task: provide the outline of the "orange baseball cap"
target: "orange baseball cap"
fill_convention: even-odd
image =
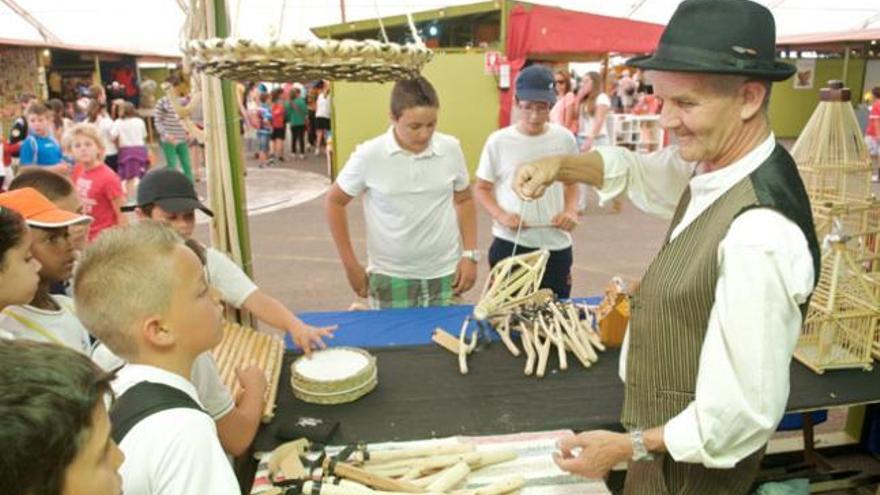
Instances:
[[[57,228],[84,223],[92,221],[91,217],[62,210],[34,188],[23,188],[0,194],[0,205],[15,211],[22,215],[29,226],[41,228]]]

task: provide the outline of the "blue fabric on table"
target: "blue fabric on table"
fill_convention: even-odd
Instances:
[[[457,336],[465,319],[472,311],[473,305],[460,305],[458,306],[358,311],[306,312],[298,315],[305,322],[314,326],[339,325],[334,338],[326,341],[333,346],[379,347],[430,344],[434,329],[439,327],[452,334]],[[601,301],[601,297],[575,298],[576,302],[596,305]],[[286,337],[286,345],[289,350],[293,348],[289,333]],[[493,331],[493,337],[497,338]]]

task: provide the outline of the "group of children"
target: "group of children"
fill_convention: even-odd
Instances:
[[[249,310],[257,319],[286,331],[307,354],[332,335],[334,327],[315,328],[305,324],[276,299],[262,291],[226,256],[193,240],[196,210],[213,214],[199,199],[192,184],[183,173],[167,168],[152,170],[142,180],[133,210],[138,222],[108,229],[89,241],[82,229],[95,219],[82,213],[74,185],[63,175],[41,168],[22,171],[0,197],[0,356],[0,414],[16,427],[0,431],[0,444],[16,447],[3,452],[0,493],[119,493],[120,484],[128,494],[240,493],[226,455],[241,455],[250,446],[259,424],[267,385],[264,373],[253,365],[236,370],[242,393],[235,398],[221,380],[211,352],[221,336],[220,301]],[[109,383],[116,398],[109,417],[102,398]],[[48,436],[67,443],[33,447],[34,439]],[[54,375],[69,364],[76,378]],[[38,431],[49,423],[57,432]],[[41,380],[47,385],[37,393],[33,390]],[[29,465],[39,455],[41,468]]]
[[[472,195],[463,151],[456,138],[436,131],[440,102],[430,82],[423,78],[396,82],[391,94],[390,125],[387,133],[358,145],[325,198],[328,223],[350,286],[358,296],[368,297],[373,308],[447,305],[473,286],[480,254],[476,249],[476,223],[473,197],[491,215],[493,240],[488,256],[490,268],[508,256],[543,249],[551,251],[541,286],[552,289],[560,299],[570,297],[573,255],[570,231],[578,224],[578,186],[555,183],[542,198],[524,203],[513,191],[513,178],[518,165],[547,155],[576,153],[579,149],[571,131],[550,121],[550,113],[556,99],[553,74],[546,66],[534,65],[523,70],[516,79],[517,111],[513,124],[492,133],[486,141],[477,169],[477,182]],[[362,196],[366,223],[368,264],[365,268],[357,258],[349,234],[346,207],[357,196]]]

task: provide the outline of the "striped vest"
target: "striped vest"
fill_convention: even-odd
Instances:
[[[627,429],[661,426],[682,411],[694,398],[700,354],[712,307],[718,278],[717,251],[733,220],[743,212],[756,207],[772,208],[796,223],[805,234],[814,262],[814,273],[819,274],[819,250],[807,195],[792,159],[778,144],[770,157],[753,172],[735,185],[705,210],[673,240],[668,239],[682,217],[690,200],[689,189],[681,198],[663,246],[647,270],[638,289],[632,297],[628,356],[626,366],[625,397],[621,421]],[[698,465],[689,466],[690,474],[678,476],[667,472],[666,483],[672,494],[688,484],[688,476],[697,477],[691,481],[702,487],[713,486],[711,493],[744,493],[757,471],[760,455],[754,460],[745,459],[752,476],[733,476],[733,470],[710,470]],[[746,485],[741,489],[725,490],[718,486],[700,483],[698,479],[710,471],[720,471],[727,480]],[[665,493],[641,488],[632,493]],[[685,490],[681,493],[700,493]],[[806,302],[801,309],[806,312]]]

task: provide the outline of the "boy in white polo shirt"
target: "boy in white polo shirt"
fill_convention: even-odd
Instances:
[[[513,124],[492,133],[484,146],[477,172],[476,199],[493,218],[493,242],[489,251],[490,266],[511,255],[517,242],[516,253],[520,254],[540,249],[550,250],[550,256],[541,284],[541,288],[551,288],[559,298],[569,298],[571,288],[571,267],[573,259],[570,232],[577,224],[578,185],[554,183],[543,197],[524,204],[513,190],[512,182],[519,165],[548,155],[577,153],[578,149],[574,135],[566,128],[549,122],[549,113],[556,98],[553,73],[545,66],[533,65],[521,71],[516,81],[517,118]]]
[[[476,249],[476,220],[465,160],[458,139],[435,131],[439,107],[438,96],[429,81],[420,77],[396,82],[391,95],[391,125],[386,133],[363,143],[354,151],[326,197],[327,219],[350,285],[359,297],[369,297],[372,305],[379,308],[421,307],[451,304],[453,296],[469,290],[474,285],[478,255]],[[365,270],[352,249],[345,209],[352,199],[362,194],[367,233],[368,266]]]
[[[197,493],[239,494],[238,483],[219,441],[214,421],[203,409],[189,376],[196,358],[219,343],[221,336],[221,310],[213,290],[209,287],[201,261],[174,231],[158,223],[143,221],[130,226],[107,230],[85,249],[74,279],[76,309],[81,320],[112,352],[128,361],[112,384],[117,400],[111,413],[113,437],[126,457],[120,470],[126,495],[189,495]]]

